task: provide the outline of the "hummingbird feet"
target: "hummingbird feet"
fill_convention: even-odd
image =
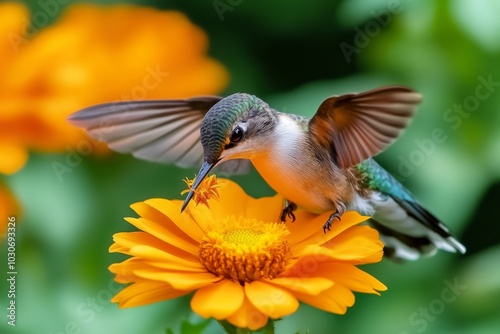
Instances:
[[[332,213],[327,221],[323,226],[323,230],[326,235],[326,233],[327,229],[329,231],[331,230],[331,226],[335,218],[336,218],[340,221],[341,220],[340,216],[341,216],[338,211],[334,211],[336,212]]]
[[[292,220],[292,222],[294,222],[296,218],[293,212],[294,211],[297,209],[297,205],[295,203],[287,201],[287,205],[283,210],[281,216],[281,222],[285,222],[287,217],[291,218]]]

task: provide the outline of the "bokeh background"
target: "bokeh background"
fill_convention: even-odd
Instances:
[[[259,96],[278,110],[311,116],[324,98],[333,95],[369,89],[386,84],[403,84],[419,90],[425,98],[411,126],[395,144],[376,158],[453,230],[469,251],[464,255],[441,253],[431,258],[400,265],[387,260],[365,268],[390,288],[380,296],[358,295],[355,306],[344,316],[330,314],[302,305],[296,313],[277,323],[277,332],[350,333],[498,333],[500,329],[500,219],[497,210],[500,204],[500,80],[500,3],[496,1],[327,0],[255,2],[244,0],[182,1],[129,1],[139,7],[117,10],[123,1],[96,1],[92,4],[112,6],[104,13],[93,7],[76,7],[72,0],[31,0],[11,8],[0,2],[0,71],[0,190],[2,225],[11,214],[17,216],[17,327],[8,326],[4,314],[0,326],[1,333],[165,333],[168,327],[178,334],[184,321],[203,322],[190,311],[188,297],[137,308],[120,310],[108,301],[120,288],[106,268],[124,257],[107,253],[114,233],[133,229],[121,217],[134,215],[128,205],[151,197],[178,198],[185,185],[180,179],[198,172],[140,161],[130,156],[112,153],[65,123],[65,117],[78,109],[95,103],[133,98],[185,97],[195,95],[246,92]],[[247,175],[232,177],[255,197],[274,193],[255,171]],[[1,282],[0,305],[5,314],[6,297],[7,248],[5,241],[0,244]],[[143,6],[186,15],[159,15],[157,10],[143,10]],[[221,332],[215,323],[208,323],[204,333]]]

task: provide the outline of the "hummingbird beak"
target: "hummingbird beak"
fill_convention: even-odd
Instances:
[[[218,161],[217,161],[213,163],[203,162],[203,163],[189,192],[181,208],[182,213],[194,195],[194,192],[206,177],[212,168],[216,165]]]

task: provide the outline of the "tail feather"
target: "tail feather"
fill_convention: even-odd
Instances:
[[[439,249],[451,252],[465,253],[466,249],[450,232],[448,228],[436,217],[421,205],[405,187],[372,159],[367,159],[356,167],[361,176],[362,185],[371,191],[363,198],[373,212],[363,212],[372,216],[371,224],[379,230],[381,238],[385,245],[385,255],[393,259],[400,259],[415,260],[422,256],[431,256]],[[355,209],[364,209],[358,204],[364,201],[353,201]]]
[[[388,196],[382,198],[372,202],[375,211],[373,218],[370,222],[381,234],[381,238],[385,245],[386,256],[394,259],[415,260],[422,256],[430,256],[435,254],[438,248],[450,252],[456,252],[465,253],[466,249],[449,231],[447,227],[426,209],[416,202],[412,202]]]

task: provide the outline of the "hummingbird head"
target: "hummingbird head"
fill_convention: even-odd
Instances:
[[[198,187],[213,167],[224,161],[234,159],[251,159],[254,154],[264,149],[268,143],[269,138],[276,123],[276,117],[271,108],[263,101],[255,96],[243,93],[236,93],[222,99],[209,110],[203,119],[200,130],[200,137],[204,152],[204,161],[188,195],[183,205],[182,210],[186,207],[194,194],[194,190]]]

